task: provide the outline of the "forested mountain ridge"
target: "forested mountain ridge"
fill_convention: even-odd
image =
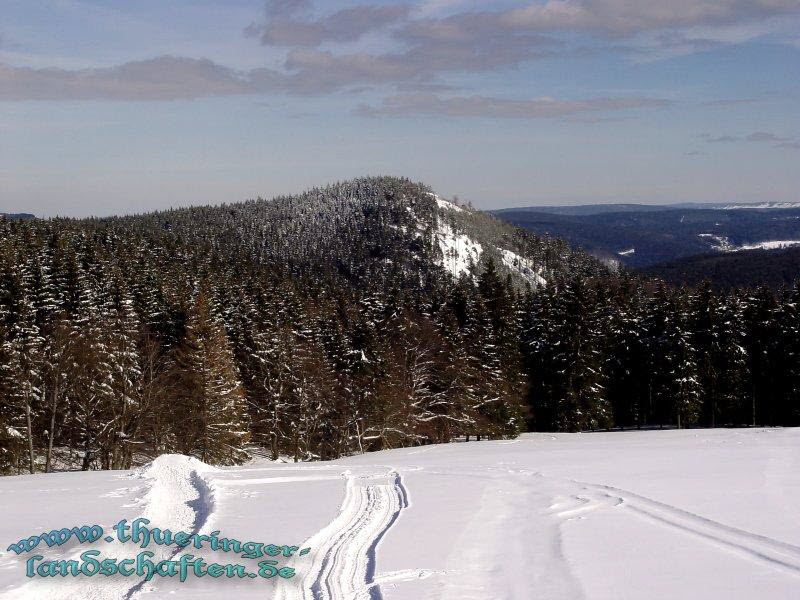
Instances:
[[[0,213],[0,218],[3,218],[11,220],[28,220],[37,218],[33,214],[25,213]]]
[[[456,277],[463,272],[479,273],[490,258],[502,272],[510,273],[518,280],[540,283],[538,275],[560,275],[570,271],[599,274],[606,271],[598,262],[581,251],[574,251],[561,239],[538,237],[481,212],[465,208],[439,198],[426,186],[401,179],[388,177],[359,179],[272,200],[259,199],[236,204],[179,209],[131,217],[104,219],[94,222],[94,227],[110,231],[120,228],[125,232],[142,230],[156,243],[173,244],[178,239],[197,249],[213,250],[221,258],[244,251],[252,264],[273,265],[294,273],[334,274],[355,283],[369,283],[414,273],[413,280],[433,276],[439,264]]]
[[[776,289],[791,285],[800,275],[800,247],[793,246],[783,248],[746,250],[729,253],[707,253],[658,264],[638,270],[645,277],[657,277],[671,284],[699,285],[707,280],[715,289],[724,290],[765,286]]]
[[[449,441],[458,437],[509,437],[526,428],[571,431],[622,426],[800,423],[800,290],[719,295],[708,289],[678,289],[607,270],[600,262],[556,239],[531,235],[497,219],[436,197],[428,187],[401,178],[363,178],[276,199],[101,219],[0,220],[0,472],[47,471],[76,463],[85,468],[123,468],[165,452],[180,452],[217,465],[241,462],[253,451],[300,460],[336,457],[362,451]]]
[[[617,205],[613,206],[509,209],[493,211],[496,215],[537,235],[550,234],[564,239],[574,246],[609,261],[632,268],[643,268],[700,254],[715,253],[725,254],[759,248],[770,248],[800,244],[800,208],[793,203],[773,205],[722,205],[650,206],[644,207]]]
[[[524,425],[513,299],[525,289],[568,274],[582,276],[606,271],[597,261],[559,241],[538,239],[491,217],[439,199],[427,187],[398,178],[364,178],[292,196],[212,207],[195,207],[127,217],[0,222],[0,460],[3,470],[52,469],[60,449],[81,460],[84,468],[129,466],[137,453],[182,452],[213,462],[239,462],[246,444],[264,447],[273,456],[288,454],[296,458],[333,457],[354,451],[452,439],[454,435],[514,435]]]

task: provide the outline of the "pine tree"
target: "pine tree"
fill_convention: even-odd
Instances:
[[[579,278],[561,283],[560,289],[546,292],[538,309],[533,331],[529,330],[526,335],[533,347],[529,349],[533,360],[532,370],[541,372],[534,384],[534,402],[532,408],[537,419],[546,428],[569,431],[610,427],[612,415],[605,386],[607,371],[604,343],[608,324],[595,291]]]
[[[113,358],[109,344],[109,314],[106,299],[102,293],[99,278],[81,268],[76,279],[75,317],[71,322],[69,346],[71,381],[68,391],[69,417],[66,425],[70,446],[81,451],[83,470],[91,469],[98,459],[103,459],[108,449],[108,439],[116,429],[113,385],[114,375]]]
[[[697,351],[699,382],[701,386],[703,403],[702,418],[705,425],[714,427],[720,424],[733,423],[740,424],[746,397],[750,390],[741,385],[747,380],[747,364],[742,331],[738,324],[742,322],[741,305],[735,297],[722,300],[714,295],[709,286],[705,285],[698,292],[694,300],[693,313],[693,344]]]
[[[73,358],[70,353],[72,328],[70,322],[66,316],[59,314],[49,324],[49,334],[46,338],[44,349],[44,372],[46,416],[46,441],[45,472],[51,472],[53,467],[53,459],[54,445],[64,424],[65,416],[63,409],[65,397],[69,397],[69,388],[73,381],[74,371]]]
[[[773,404],[768,407],[766,413],[767,423],[771,425],[779,424],[786,425],[800,425],[800,281],[794,287],[783,299],[776,315],[776,321],[779,331],[778,338],[776,342],[776,370],[781,376],[774,383],[778,389],[778,395]]]
[[[744,300],[743,324],[744,331],[743,335],[748,364],[751,405],[747,414],[743,416],[743,422],[753,425],[769,423],[770,407],[774,405],[780,392],[775,383],[783,378],[783,374],[778,368],[781,362],[779,346],[781,337],[781,320],[777,319],[778,304],[772,291],[766,288],[761,288],[752,294],[748,294]]]
[[[6,380],[5,373],[0,372],[0,474],[8,474],[19,470],[19,466],[25,455],[25,437],[20,431],[14,418],[16,410],[13,393],[13,381]],[[7,327],[8,311],[0,301],[0,365],[10,365],[10,357],[6,354],[11,350],[11,346],[7,344]]]
[[[440,416],[433,423],[432,441],[441,443],[474,432],[476,423],[470,407],[474,405],[474,396],[470,384],[472,364],[465,346],[465,338],[459,328],[457,319],[449,300],[435,312],[434,321],[443,343],[433,357],[432,388],[436,400],[431,410]]]
[[[176,450],[214,464],[231,464],[242,462],[246,457],[243,447],[249,439],[247,406],[230,345],[225,330],[214,318],[204,289],[200,289],[189,309],[183,339],[173,354],[172,385],[175,419],[173,433]]]
[[[608,384],[607,389],[608,399],[612,412],[614,425],[620,427],[641,426],[643,421],[643,411],[647,403],[651,377],[650,356],[647,350],[647,338],[645,330],[646,309],[643,305],[646,297],[643,288],[630,280],[621,282],[615,302],[615,309],[609,317],[608,328]]]
[[[10,428],[6,433],[24,431],[29,472],[34,474],[36,467],[35,436],[34,425],[42,403],[43,339],[36,323],[36,311],[32,301],[29,283],[24,269],[14,268],[10,274],[10,280],[6,282],[4,293],[11,304],[14,319],[6,319],[6,333],[3,350],[5,359],[0,366],[0,376],[5,398],[5,404],[11,408]]]
[[[663,354],[667,367],[663,394],[670,399],[667,403],[675,417],[675,423],[679,428],[696,423],[701,411],[701,393],[696,352],[692,340],[690,316],[687,306],[681,299],[669,305],[669,317],[664,334]]]
[[[108,468],[130,468],[135,440],[132,436],[138,424],[142,408],[140,399],[142,371],[138,345],[140,337],[140,323],[133,305],[133,300],[121,281],[116,277],[109,291],[111,298],[111,306],[107,317],[108,347],[112,369],[112,395],[111,410],[114,426],[107,431],[105,462]]]

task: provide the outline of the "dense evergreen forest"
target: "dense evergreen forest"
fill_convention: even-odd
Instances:
[[[766,286],[776,289],[792,285],[800,274],[800,246],[777,249],[759,249],[740,251],[733,253],[706,253],[651,266],[640,271],[644,276],[658,278],[673,284],[685,283],[695,285],[708,281],[717,290],[727,290],[744,287]]]
[[[777,424],[800,425],[800,289],[719,294],[706,287],[688,290],[608,271],[601,263],[555,239],[533,236],[482,213],[464,208],[443,208],[427,187],[397,178],[365,178],[290,197],[106,219],[0,220],[0,472],[50,471],[64,465],[86,468],[125,468],[163,452],[184,452],[216,465],[242,462],[251,453],[302,460],[334,458],[355,452],[464,439],[513,437],[525,429],[571,431],[613,427]],[[466,270],[448,270],[448,251],[435,242],[444,230],[482,249]]]
[[[629,268],[646,269],[675,261],[685,260],[689,262],[698,255],[713,253],[724,256],[728,251],[750,244],[773,240],[800,240],[800,207],[724,209],[714,205],[662,206],[600,205],[591,207],[549,207],[512,208],[493,211],[496,215],[537,235],[549,234],[566,240],[571,244],[595,255],[610,258]],[[739,281],[745,280],[747,276],[758,277],[754,270],[738,276]],[[706,273],[713,278],[713,270]]]

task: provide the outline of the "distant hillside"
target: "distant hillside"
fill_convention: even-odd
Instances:
[[[723,290],[741,287],[755,287],[764,285],[775,289],[791,285],[800,277],[800,247],[791,247],[786,249],[772,250],[760,249],[721,254],[717,253],[694,256],[651,266],[639,271],[644,275],[657,277],[674,284],[686,283],[692,285],[708,280],[714,288]]]
[[[676,207],[668,205],[618,204],[599,204],[556,206],[535,206],[527,207],[499,209],[492,212],[502,217],[505,213],[521,213],[525,212],[534,213],[541,213],[571,216],[580,216],[611,213],[659,211],[668,210]]]
[[[699,254],[747,250],[760,246],[766,247],[791,244],[800,241],[800,208],[758,208],[744,209],[745,205],[725,205],[719,208],[696,208],[694,204],[682,208],[668,207],[632,207],[628,205],[616,212],[606,212],[597,207],[567,207],[574,215],[527,208],[495,211],[496,215],[535,234],[559,237],[597,257],[633,268],[641,268]]]
[[[543,213],[575,216],[627,212],[652,212],[683,209],[700,210],[732,210],[751,209],[755,210],[776,209],[800,209],[800,202],[769,202],[747,203],[697,203],[688,202],[684,203],[662,204],[657,205],[653,204],[621,203],[573,205],[560,206],[550,205],[500,209],[493,211],[498,214],[512,211],[521,212]]]
[[[0,220],[0,473],[53,468],[53,448],[66,448],[83,469],[130,467],[135,456],[177,452],[222,464],[245,461],[249,447],[270,457],[331,458],[367,450],[446,441],[463,436],[514,437],[525,425],[529,413],[526,381],[533,344],[521,342],[522,315],[539,326],[544,322],[533,303],[538,294],[572,285],[585,289],[614,277],[601,262],[557,239],[539,238],[492,216],[439,198],[427,186],[392,177],[369,177],[312,189],[297,195],[102,219]],[[565,407],[544,426],[578,429],[606,417],[607,410]]]
[[[0,218],[3,218],[11,220],[27,220],[36,219],[35,215],[27,213],[0,213]]]
[[[391,177],[368,177],[273,199],[100,219],[0,220],[0,474],[53,470],[56,450],[83,469],[124,468],[166,452],[186,454],[214,464],[240,463],[254,453],[272,458],[325,459],[371,450],[447,442],[456,439],[513,437],[524,428],[567,431],[653,425],[800,424],[797,406],[799,301],[793,294],[721,294],[668,287],[615,271],[560,239],[533,235],[492,216],[442,199],[425,185]],[[658,221],[677,211],[595,214],[633,233],[639,221],[655,232]],[[738,223],[752,211],[712,211],[721,224]],[[699,220],[694,233],[708,231],[706,211],[683,211]]]

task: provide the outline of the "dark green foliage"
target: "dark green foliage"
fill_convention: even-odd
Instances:
[[[565,282],[559,290],[549,288],[524,300],[525,314],[522,341],[524,360],[530,379],[531,427],[542,430],[571,430],[609,427],[787,425],[800,425],[798,377],[800,353],[797,303],[800,299],[796,292],[777,294],[765,287],[753,294],[743,291],[720,296],[707,287],[694,290],[613,277],[587,282]]]
[[[599,262],[557,240],[537,238],[472,210],[439,206],[427,188],[401,179],[370,177],[291,197],[110,219],[0,221],[0,472],[53,470],[67,464],[89,468],[123,468],[163,452],[183,452],[213,463],[238,463],[251,452],[298,460],[334,458],[356,452],[465,439],[514,437],[523,428],[569,431],[617,427],[800,424],[800,291],[720,294],[707,287],[699,290],[678,289],[609,272]],[[479,260],[455,277],[447,270],[437,231],[468,238],[484,248]]]
[[[794,282],[800,275],[800,248],[792,247],[783,249],[767,250],[750,250],[731,253],[706,253],[677,260],[653,265],[641,271],[645,276],[658,277],[670,283],[696,285],[707,281],[717,290],[728,290],[745,287],[767,286],[777,290]]]
[[[647,272],[680,283],[700,282],[694,275],[704,272],[706,277],[717,279],[715,271],[719,269],[721,286],[748,284],[755,285],[770,284],[794,265],[794,273],[789,281],[797,277],[798,253],[788,254],[778,262],[779,266],[769,265],[771,252],[753,253],[745,260],[726,253],[707,254],[726,241],[731,247],[769,240],[800,240],[800,209],[728,210],[697,205],[681,208],[665,206],[656,207],[613,205],[605,212],[601,204],[581,211],[580,207],[548,208],[544,207],[518,208],[495,211],[496,215],[535,234],[556,236],[595,255],[611,259],[631,268],[642,268]],[[771,280],[764,280],[758,266],[768,266]],[[748,272],[737,271],[733,265],[742,262],[751,266]],[[631,249],[636,251],[622,255],[618,253]]]
[[[535,263],[543,274],[560,267],[558,255],[575,254],[525,235],[486,215],[453,209],[444,215],[427,188],[402,179],[372,178],[338,184],[297,196],[110,219],[0,221],[0,470],[51,470],[59,460],[88,468],[128,468],[134,461],[163,452],[183,452],[217,464],[246,459],[245,448],[294,459],[333,458],[357,451],[447,441],[466,434],[497,438],[516,435],[522,423],[514,309],[516,292],[525,280],[506,281],[511,271],[478,264],[462,283],[463,301],[473,307],[469,326],[447,299],[455,281],[441,266],[441,252],[431,235],[440,220],[489,246],[495,242]],[[603,268],[585,255],[574,255],[575,268],[597,273]],[[472,281],[487,269],[479,287]]]

